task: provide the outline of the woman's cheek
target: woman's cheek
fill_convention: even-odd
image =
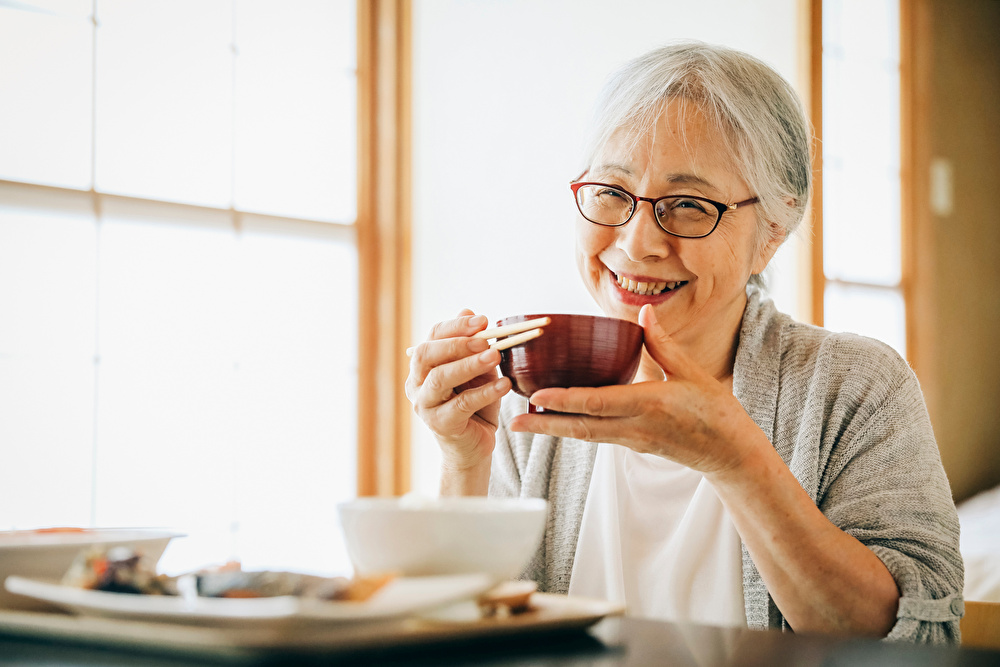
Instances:
[[[599,255],[604,246],[592,228],[597,226],[585,221],[577,222],[576,245],[576,257],[578,269],[585,283],[590,287],[595,278],[599,275],[602,264],[599,259]],[[596,231],[602,231],[600,227]]]

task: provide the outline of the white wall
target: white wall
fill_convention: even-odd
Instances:
[[[575,209],[568,185],[580,163],[582,134],[593,102],[606,76],[628,59],[675,39],[692,38],[742,49],[764,59],[795,84],[797,72],[797,0],[702,0],[698,2],[643,0],[414,0],[413,5],[413,323],[413,341],[422,340],[434,322],[451,317],[466,306],[495,320],[508,315],[533,311],[598,313],[579,280],[574,263],[572,225]],[[415,421],[413,443],[414,491],[436,494],[438,456],[436,446],[421,423]],[[787,279],[795,270],[783,265],[777,269],[776,300],[787,310],[792,310],[794,287]],[[510,210],[508,192],[529,203],[517,211]],[[782,249],[784,265],[793,260],[794,248]]]

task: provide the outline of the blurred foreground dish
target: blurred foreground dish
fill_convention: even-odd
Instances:
[[[172,539],[182,537],[184,533],[156,528],[101,528],[54,527],[28,530],[0,531],[0,608],[27,610],[45,608],[39,602],[9,593],[2,584],[10,576],[16,576],[58,581],[65,575],[76,557],[82,550],[95,549],[109,550],[121,546],[142,552],[147,563],[154,567]]]
[[[322,577],[293,572],[273,571],[244,571],[238,563],[230,563],[222,567],[202,570],[173,577],[157,573],[145,561],[141,552],[124,547],[116,547],[110,550],[92,549],[80,554],[62,579],[62,584],[86,589],[117,593],[149,595],[191,595],[216,598],[254,598],[294,596],[334,601],[365,601],[392,579],[393,575],[380,575],[350,579],[343,577]]]

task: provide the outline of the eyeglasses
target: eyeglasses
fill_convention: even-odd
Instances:
[[[653,198],[637,196],[619,187],[595,182],[572,182],[570,186],[573,192],[581,215],[590,222],[603,226],[616,227],[625,225],[633,217],[639,201],[646,201],[652,205],[655,219],[661,229],[671,235],[683,238],[702,238],[708,236],[716,229],[724,213],[760,201],[757,197],[731,204],[726,204],[701,197],[688,195]]]

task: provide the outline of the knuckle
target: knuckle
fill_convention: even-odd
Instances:
[[[414,346],[410,359],[411,367],[424,365],[426,358],[426,342],[421,342]]]
[[[436,394],[443,393],[448,389],[444,386],[439,369],[435,368],[428,373],[424,381],[424,385],[427,389]]]
[[[604,414],[605,406],[605,402],[600,394],[592,393],[584,400],[584,412],[589,414],[600,415]]]
[[[443,322],[436,322],[431,328],[428,335],[428,339],[434,340],[442,337],[443,330],[445,323]]]
[[[415,347],[411,356],[411,369],[425,369],[432,365],[430,347],[426,341],[419,344]]]
[[[482,372],[481,368],[483,366],[482,362],[479,358],[479,355],[474,355],[465,358],[462,363],[463,371],[470,374],[477,374]]]
[[[570,426],[570,433],[572,438],[585,441],[591,441],[593,438],[593,434],[588,422],[584,417],[575,417]]]
[[[475,412],[477,408],[475,406],[470,395],[472,391],[466,391],[457,395],[454,401],[454,406],[457,411],[462,412]]]
[[[435,340],[451,337],[456,323],[454,320],[437,322],[433,325],[428,336],[428,339]]]

